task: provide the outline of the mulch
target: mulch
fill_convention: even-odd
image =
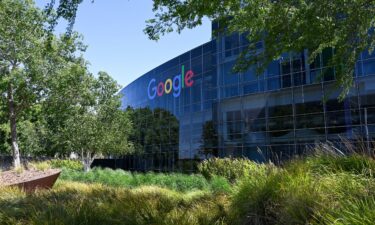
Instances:
[[[25,182],[40,178],[56,173],[61,170],[57,169],[50,169],[43,171],[41,171],[33,169],[28,169],[30,170],[25,170],[21,173],[16,173],[18,172],[10,170],[8,171],[4,171],[0,173],[0,186],[6,186]]]

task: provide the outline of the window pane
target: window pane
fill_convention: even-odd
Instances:
[[[323,113],[320,113],[316,114],[302,115],[296,116],[296,129],[309,128],[325,127],[324,122],[324,115]]]
[[[332,48],[327,48],[325,49],[324,49],[322,53],[323,63],[323,67],[325,67],[329,65],[331,58],[332,60],[333,53]]]
[[[237,84],[238,82],[239,75],[234,73],[233,72],[233,68],[235,61],[225,63],[222,67],[223,77],[223,85]]]
[[[252,82],[252,83],[244,85],[243,88],[244,95],[245,94],[255,93],[259,91],[258,88],[259,90],[258,86],[258,82]]]
[[[280,88],[280,78],[278,77],[274,78],[269,78],[267,81],[268,90],[275,90]]]
[[[243,80],[244,82],[253,81],[257,80],[258,77],[257,76],[255,66],[253,66],[249,68],[243,75]]]
[[[272,62],[271,62],[267,69],[267,76],[269,77],[276,76],[280,75],[280,68],[279,61],[274,61]]]
[[[369,60],[363,61],[363,74],[366,76],[371,75],[375,75],[375,59],[373,59]]]

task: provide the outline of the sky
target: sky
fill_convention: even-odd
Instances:
[[[162,37],[158,42],[151,40],[142,32],[146,25],[145,21],[153,17],[152,6],[153,0],[95,0],[93,4],[91,0],[85,0],[79,7],[74,30],[80,33],[84,36],[84,43],[89,46],[84,55],[85,59],[90,62],[89,70],[95,74],[100,71],[105,71],[111,75],[120,85],[126,86],[137,78],[156,67],[173,58],[210,40],[211,36],[211,21],[205,20],[202,26],[196,28],[191,30],[184,30],[180,35],[176,32],[170,33]],[[36,0],[36,4],[40,7],[44,7],[50,0]],[[61,26],[56,32],[63,32],[64,28]]]

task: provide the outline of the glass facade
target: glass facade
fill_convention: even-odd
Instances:
[[[132,138],[137,145],[139,154],[127,157],[129,169],[170,171],[180,169],[186,160],[197,160],[212,156],[228,156],[239,157],[243,156],[259,161],[268,160],[276,156],[281,159],[300,153],[309,145],[329,140],[334,141],[342,137],[349,139],[365,135],[366,126],[370,137],[375,137],[375,54],[362,53],[357,63],[353,77],[355,84],[346,98],[342,102],[337,99],[340,92],[335,85],[335,67],[328,67],[328,62],[334,53],[332,49],[326,49],[309,65],[307,58],[307,52],[283,54],[280,59],[272,62],[262,75],[256,74],[256,65],[241,73],[234,73],[232,69],[238,55],[248,43],[242,34],[233,34],[226,36],[219,36],[211,41],[179,56],[148,72],[121,90],[123,110],[132,110],[137,132]],[[262,51],[263,43],[257,43],[258,51]],[[367,113],[367,121],[365,121],[365,109]]]

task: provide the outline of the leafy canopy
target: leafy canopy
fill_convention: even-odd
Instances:
[[[20,166],[20,154],[18,145],[17,130],[17,123],[23,115],[24,116],[35,110],[30,106],[43,98],[44,81],[48,73],[45,66],[49,60],[45,57],[47,54],[44,47],[46,37],[45,32],[45,26],[47,19],[40,9],[35,7],[32,1],[28,0],[2,0],[0,3],[0,102],[1,106],[0,119],[0,139],[7,139],[9,133],[10,133],[12,149],[15,167]],[[21,130],[26,131],[30,131],[32,127],[24,123]],[[6,145],[2,145],[1,148],[7,147]],[[9,124],[9,128],[5,127]]]
[[[51,31],[55,28],[57,24],[59,19],[61,18],[65,19],[68,23],[67,31],[67,35],[70,36],[71,35],[73,30],[73,26],[75,22],[76,16],[78,9],[79,4],[80,4],[84,1],[82,0],[62,0],[58,1],[59,3],[60,4],[56,4],[56,1],[57,0],[50,0],[48,4],[46,5],[45,10],[46,14],[51,18],[50,21],[50,31]],[[55,7],[56,5],[57,5],[56,10]]]
[[[31,149],[42,149],[36,138],[39,134],[43,134],[44,125],[41,116],[41,104],[52,97],[51,93],[55,89],[53,84],[57,82],[63,69],[75,63],[76,59],[75,55],[81,53],[85,48],[81,42],[81,37],[76,33],[72,33],[69,38],[65,35],[58,37],[48,34],[49,17],[30,0],[4,0],[0,2],[0,134],[0,139],[2,143],[1,150],[9,150],[7,141],[10,135],[9,120],[9,115],[14,115],[18,130],[19,138],[14,138],[19,144],[24,153],[29,153]],[[11,95],[14,110],[10,112],[9,101]]]
[[[373,51],[375,44],[374,32],[375,18],[375,0],[272,0],[154,0],[154,7],[155,17],[147,21],[147,25],[144,31],[152,40],[158,40],[160,36],[173,31],[181,32],[184,28],[190,29],[200,25],[204,16],[218,21],[227,32],[242,32],[247,34],[250,45],[240,56],[235,69],[244,70],[257,62],[260,69],[257,71],[262,71],[273,60],[280,58],[281,54],[285,52],[302,52],[307,48],[310,62],[327,47],[335,49],[335,54],[331,60],[330,65],[335,65],[337,84],[342,89],[341,98],[345,97],[353,83],[352,74],[354,73],[355,63],[361,53],[365,50]],[[264,41],[264,51],[258,54],[254,54],[255,44],[260,41]]]
[[[115,156],[127,154],[133,152],[133,145],[128,139],[132,131],[132,124],[128,113],[120,109],[121,104],[119,95],[116,95],[119,89],[118,83],[105,72],[99,72],[97,79],[85,71],[85,67],[81,67],[82,77],[80,91],[77,95],[71,97],[70,101],[76,105],[70,104],[67,109],[62,111],[66,114],[66,118],[60,118],[62,122],[61,129],[61,140],[67,140],[68,151],[77,153],[82,159],[85,166],[85,170],[89,170],[91,164],[95,157],[102,155],[108,155]],[[59,114],[54,117],[59,118]]]

